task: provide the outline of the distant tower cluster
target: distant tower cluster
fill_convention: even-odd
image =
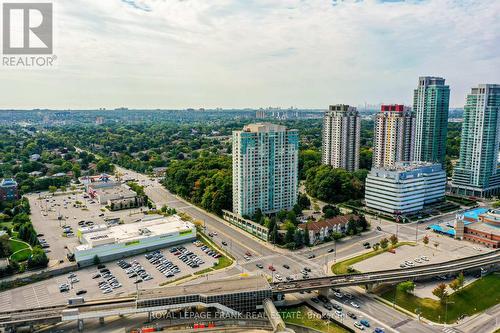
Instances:
[[[258,208],[264,213],[275,213],[284,209],[290,211],[297,202],[298,192],[298,164],[299,136],[297,130],[290,130],[283,126],[267,123],[258,123],[245,126],[242,131],[233,131],[233,213],[242,216],[252,216]]]
[[[415,130],[415,117],[410,108],[403,105],[381,105],[381,112],[376,115],[375,122],[373,152],[373,167],[378,168],[388,166],[394,166],[396,162],[413,161],[413,137]]]
[[[330,165],[336,168],[343,168],[349,171],[354,171],[359,169],[360,134],[361,128],[361,119],[359,113],[356,108],[348,105],[339,104],[337,105],[331,105],[324,115],[323,122],[323,129],[322,160],[323,164]]]

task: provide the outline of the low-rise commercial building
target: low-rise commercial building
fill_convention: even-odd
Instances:
[[[80,267],[94,264],[94,258],[97,256],[101,262],[113,260],[153,250],[187,242],[196,239],[196,229],[194,224],[184,221],[177,215],[166,217],[155,215],[146,217],[140,222],[109,227],[105,225],[100,225],[92,227],[86,227],[78,229],[77,234],[81,244],[74,248],[74,253],[76,261]]]
[[[423,209],[425,205],[444,199],[446,183],[446,174],[441,165],[423,162],[417,163],[401,162],[389,167],[379,168],[373,168],[368,175],[366,180],[365,201],[368,208],[396,215],[406,214],[419,211]]]
[[[142,196],[138,196],[136,192],[131,189],[128,185],[117,182],[99,182],[87,185],[87,191],[91,197],[96,199],[100,204],[108,206],[111,211],[131,208],[140,207],[144,204],[144,199]]]
[[[489,210],[484,208],[478,208],[471,211],[459,213],[456,217],[453,236],[462,239],[481,244],[487,247],[496,248],[500,247],[500,209],[493,209]]]
[[[15,200],[19,198],[18,187],[18,183],[13,179],[8,178],[10,179],[3,179],[0,183],[0,201],[6,201]]]
[[[347,225],[350,220],[353,219],[357,221],[359,217],[357,215],[350,214],[346,215],[342,215],[316,222],[312,222],[301,224],[297,227],[305,232],[306,228],[309,234],[309,238],[311,245],[317,241],[323,241],[325,237],[330,237],[334,232],[343,233],[346,231]]]
[[[255,275],[253,276],[223,279],[203,282],[204,283],[159,288],[144,290],[140,290],[138,294],[137,307],[142,308],[177,305],[181,304],[186,305],[199,306],[203,304],[228,311],[232,310],[243,314],[260,310],[265,299],[272,299],[272,289],[265,277]]]

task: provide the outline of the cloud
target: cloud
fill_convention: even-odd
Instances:
[[[363,1],[301,0],[74,0],[58,2],[56,16],[56,50],[59,60],[58,70],[38,73],[9,71],[7,80],[0,81],[9,92],[4,100],[4,105],[35,107],[49,106],[66,107],[128,106],[133,107],[186,107],[190,106],[221,107],[274,106],[325,107],[331,103],[395,102],[409,104],[419,75],[440,75],[446,78],[452,89],[452,105],[463,105],[466,92],[479,83],[498,81],[500,64],[500,5],[497,1],[449,0],[399,1],[367,0]],[[41,90],[37,81],[41,77],[47,84]]]

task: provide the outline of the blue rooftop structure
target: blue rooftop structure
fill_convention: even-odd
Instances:
[[[452,228],[446,229],[439,225],[435,224],[433,225],[430,226],[430,227],[433,231],[451,236],[455,236],[455,230]]]
[[[472,219],[476,221],[479,219],[479,215],[486,213],[489,210],[486,208],[476,208],[471,210],[470,210],[463,213],[464,219]]]

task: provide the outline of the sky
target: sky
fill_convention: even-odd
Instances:
[[[25,69],[0,67],[0,108],[49,108],[70,109],[106,107],[153,108],[216,108],[273,107],[327,108],[329,104],[400,103],[411,105],[413,91],[421,75],[443,76],[451,90],[450,106],[461,107],[470,88],[481,83],[500,83],[500,1],[495,0],[261,0],[54,0],[54,53],[57,57],[55,68]]]

